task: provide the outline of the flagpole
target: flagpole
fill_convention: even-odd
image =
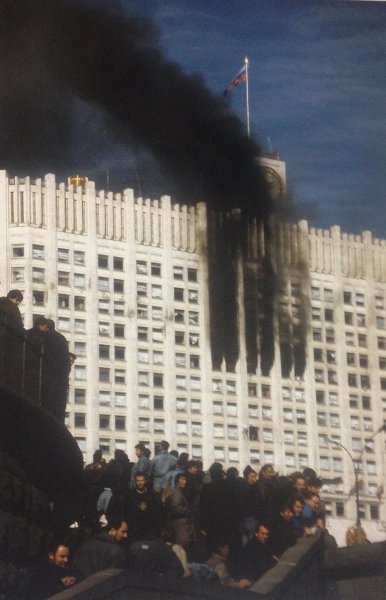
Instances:
[[[246,74],[246,108],[247,128],[247,132],[249,138],[250,136],[250,121],[249,100],[249,74],[248,70],[249,64],[249,60],[247,56],[244,59],[245,68]]]

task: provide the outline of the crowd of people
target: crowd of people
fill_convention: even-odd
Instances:
[[[216,462],[205,473],[201,461],[191,460],[187,454],[169,450],[168,441],[162,441],[153,459],[143,443],[135,445],[136,460],[132,463],[125,452],[116,449],[114,458],[106,463],[100,450],[94,452],[93,462],[84,468],[85,498],[83,515],[77,529],[68,529],[50,549],[46,558],[31,581],[27,597],[41,600],[99,571],[113,567],[124,568],[143,573],[156,573],[176,579],[183,577],[244,589],[249,587],[269,569],[276,565],[283,553],[301,537],[310,536],[321,530],[330,548],[336,548],[335,540],[325,529],[324,512],[319,493],[322,482],[311,468],[285,477],[279,476],[270,464],[263,465],[259,471],[247,465],[241,477],[236,468],[230,468],[225,472],[221,464]]]

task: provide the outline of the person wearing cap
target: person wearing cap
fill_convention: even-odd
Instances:
[[[137,461],[134,465],[131,471],[130,485],[131,489],[135,489],[135,477],[138,472],[143,473],[147,479],[149,478],[151,469],[151,465],[150,461],[145,454],[146,448],[144,444],[140,442],[136,444],[135,449],[135,453],[137,457]]]

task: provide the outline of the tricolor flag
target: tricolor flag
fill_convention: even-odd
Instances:
[[[228,92],[229,91],[241,83],[245,81],[246,81],[247,76],[247,72],[246,65],[245,63],[244,65],[238,73],[224,91],[224,96],[226,96]]]

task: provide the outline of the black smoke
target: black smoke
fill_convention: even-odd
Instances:
[[[124,144],[137,144],[148,149],[188,194],[191,201],[202,201],[227,209],[237,206],[250,214],[264,216],[271,210],[262,172],[255,160],[259,149],[247,137],[240,121],[230,114],[223,100],[212,95],[199,77],[186,75],[179,65],[166,60],[157,44],[157,35],[146,21],[124,16],[94,3],[57,0],[3,0],[0,13],[0,75],[2,79],[0,137],[1,161],[12,166],[33,167],[51,162],[54,169],[59,163],[70,163],[74,138],[82,135],[74,121],[74,107],[81,101],[96,108],[97,118],[103,115],[110,135]]]

